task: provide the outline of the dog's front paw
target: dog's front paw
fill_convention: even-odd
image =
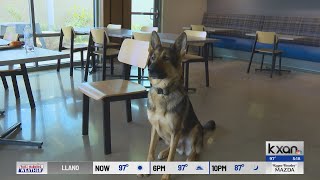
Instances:
[[[162,160],[166,158],[167,158],[167,156],[161,153],[159,153],[158,158],[157,156],[158,160]]]
[[[169,153],[169,149],[165,149],[167,150],[164,150],[159,153],[157,158],[159,159],[157,160],[162,160],[168,157]]]
[[[170,175],[165,174],[165,175],[162,176],[161,180],[169,180],[170,179]]]
[[[150,174],[138,174],[137,177],[141,178],[150,176]]]

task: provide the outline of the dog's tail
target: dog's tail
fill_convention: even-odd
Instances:
[[[215,121],[211,120],[207,122],[203,127],[204,131],[206,132],[210,131],[214,131],[216,129],[216,125]]]

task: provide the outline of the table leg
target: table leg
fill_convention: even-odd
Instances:
[[[1,76],[1,77],[5,91],[6,89],[7,91],[8,87],[7,81],[5,76]]]
[[[205,69],[206,83],[206,87],[209,87],[209,74],[208,59],[209,54],[208,50],[209,46],[208,48],[208,43],[206,43],[205,46],[205,57],[204,55],[205,61]]]
[[[16,76],[14,75],[12,75],[11,78],[12,78],[12,82],[14,89],[14,91],[16,99],[19,99],[20,97],[18,85]]]
[[[42,148],[43,142],[34,141],[30,141],[16,140],[5,139],[5,137],[12,133],[14,131],[18,129],[21,129],[21,123],[17,123],[7,130],[7,131],[0,135],[0,145],[18,145],[33,146],[37,146],[39,149]]]
[[[111,135],[110,118],[110,101],[107,97],[105,100],[104,98],[104,102],[103,109],[104,107],[103,123],[104,141],[104,151],[105,155],[111,154]]]
[[[31,88],[29,79],[28,74],[26,67],[26,65],[24,64],[20,64],[23,77],[27,93],[30,105],[31,108],[34,109],[35,109],[35,104],[32,92],[32,89]]]

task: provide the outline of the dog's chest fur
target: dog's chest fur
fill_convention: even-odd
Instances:
[[[160,137],[166,141],[166,144],[170,142],[171,135],[174,134],[181,123],[183,119],[181,111],[183,111],[185,105],[181,103],[183,103],[185,97],[183,93],[179,91],[176,91],[167,95],[158,94],[154,89],[150,91],[148,97],[148,118],[151,124],[157,131]]]

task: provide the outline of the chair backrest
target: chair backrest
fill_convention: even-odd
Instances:
[[[158,32],[158,27],[144,26],[142,28],[141,26],[141,31],[144,32],[151,32],[155,31]]]
[[[205,38],[207,37],[207,32],[205,31],[199,31],[189,30],[185,30],[185,32],[187,35],[188,36],[198,37]]]
[[[106,36],[107,40],[107,44],[108,43],[110,42],[106,31],[103,29],[91,29],[92,38],[93,42],[98,44],[102,44],[104,43],[104,39]]]
[[[76,36],[75,32],[72,26],[68,26],[66,27],[62,27],[61,30],[63,33],[64,38],[65,38],[70,40],[72,37],[72,33],[74,38],[76,37]]]
[[[203,25],[191,25],[191,30],[196,31],[204,31],[205,26]]]
[[[257,38],[257,42],[265,44],[271,44],[278,43],[278,37],[276,33],[274,32],[269,32],[257,31],[256,34]]]
[[[122,25],[116,24],[108,24],[107,29],[121,29],[122,27]]]
[[[125,39],[122,44],[120,50],[118,57],[118,60],[123,63],[138,67],[144,69],[147,65],[149,53],[149,42],[146,41],[142,41],[134,39]]]
[[[144,41],[148,41],[148,43],[151,39],[151,33],[147,32],[133,32],[133,38],[136,40]]]
[[[19,36],[16,32],[15,28],[13,27],[8,27],[7,26],[6,31],[4,35],[3,39],[9,41],[17,41],[19,40]]]

